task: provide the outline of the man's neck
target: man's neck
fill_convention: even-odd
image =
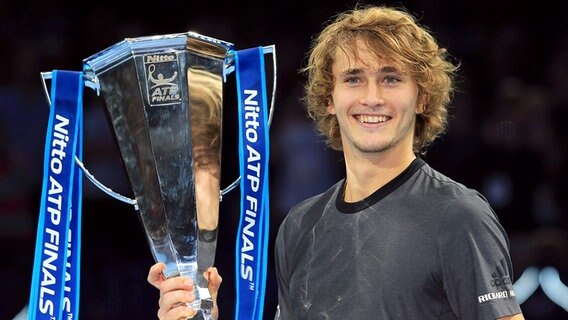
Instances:
[[[405,170],[416,157],[412,151],[408,152],[395,152],[398,150],[389,150],[384,152],[369,154],[363,157],[345,157],[346,171],[346,185],[344,198],[346,202],[354,202],[362,200],[392,180]]]

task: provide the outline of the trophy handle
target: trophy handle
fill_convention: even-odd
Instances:
[[[114,191],[99,181],[87,170],[82,161],[75,156],[75,162],[91,182],[102,191],[114,198],[127,204],[134,205],[136,210],[138,210],[137,201]],[[264,46],[263,49],[264,54],[272,54],[273,70],[273,86],[270,101],[270,106],[268,118],[268,126],[270,127],[274,111],[277,80],[277,69],[275,45],[268,46]],[[97,96],[100,95],[100,84],[97,77],[84,75],[84,82],[86,86],[96,91]],[[52,72],[41,72],[42,81],[45,94],[50,107],[51,105],[51,100],[47,86],[46,80],[52,79]],[[220,203],[223,199],[223,196],[234,189],[240,182],[241,178],[240,176],[228,186],[220,191],[219,199]],[[234,66],[229,66],[226,71],[225,76],[233,71],[234,71]]]
[[[277,78],[277,71],[276,54],[275,45],[268,46],[263,46],[263,54],[272,54],[273,70],[273,86],[271,94],[270,102],[270,106],[268,118],[268,124],[269,129],[272,121],[274,111],[276,90]],[[220,195],[220,201],[222,201],[224,195],[233,190],[240,183],[241,177],[239,176],[236,180],[224,189],[221,190]],[[234,66],[232,66],[228,69],[227,74],[234,70]]]
[[[135,206],[136,210],[138,210],[136,200],[129,198],[114,191],[106,186],[95,178],[85,167],[83,163],[80,159],[75,156],[75,162],[80,168],[88,179],[96,186],[102,191],[114,198],[121,201]],[[47,86],[46,80],[52,79],[52,72],[41,72],[42,81],[45,94],[50,107],[51,105],[51,100]],[[89,78],[85,80],[85,86],[89,87],[95,90],[98,96],[100,93],[100,87],[97,78]]]

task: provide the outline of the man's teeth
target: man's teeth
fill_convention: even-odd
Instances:
[[[359,115],[358,118],[359,121],[365,123],[381,123],[386,121],[388,117],[384,116],[380,116],[364,115]]]

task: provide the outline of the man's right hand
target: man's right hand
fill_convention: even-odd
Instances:
[[[159,307],[157,315],[160,320],[169,320],[186,319],[194,316],[198,311],[186,305],[195,301],[194,286],[192,279],[185,277],[173,277],[168,279],[162,274],[166,267],[165,263],[156,263],[149,270],[147,281],[155,287],[160,290]],[[203,274],[208,283],[208,288],[211,294],[214,305],[213,308],[213,317],[218,320],[219,313],[217,303],[218,291],[223,280],[215,267],[211,267]]]

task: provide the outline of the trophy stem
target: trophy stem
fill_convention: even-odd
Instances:
[[[191,278],[194,283],[194,290],[195,298],[194,302],[187,305],[201,312],[204,320],[214,320],[212,313],[213,303],[211,295],[208,289],[207,281],[204,277],[198,270],[198,266],[197,262],[185,263],[178,263],[178,268],[180,271],[179,275],[183,277]]]

